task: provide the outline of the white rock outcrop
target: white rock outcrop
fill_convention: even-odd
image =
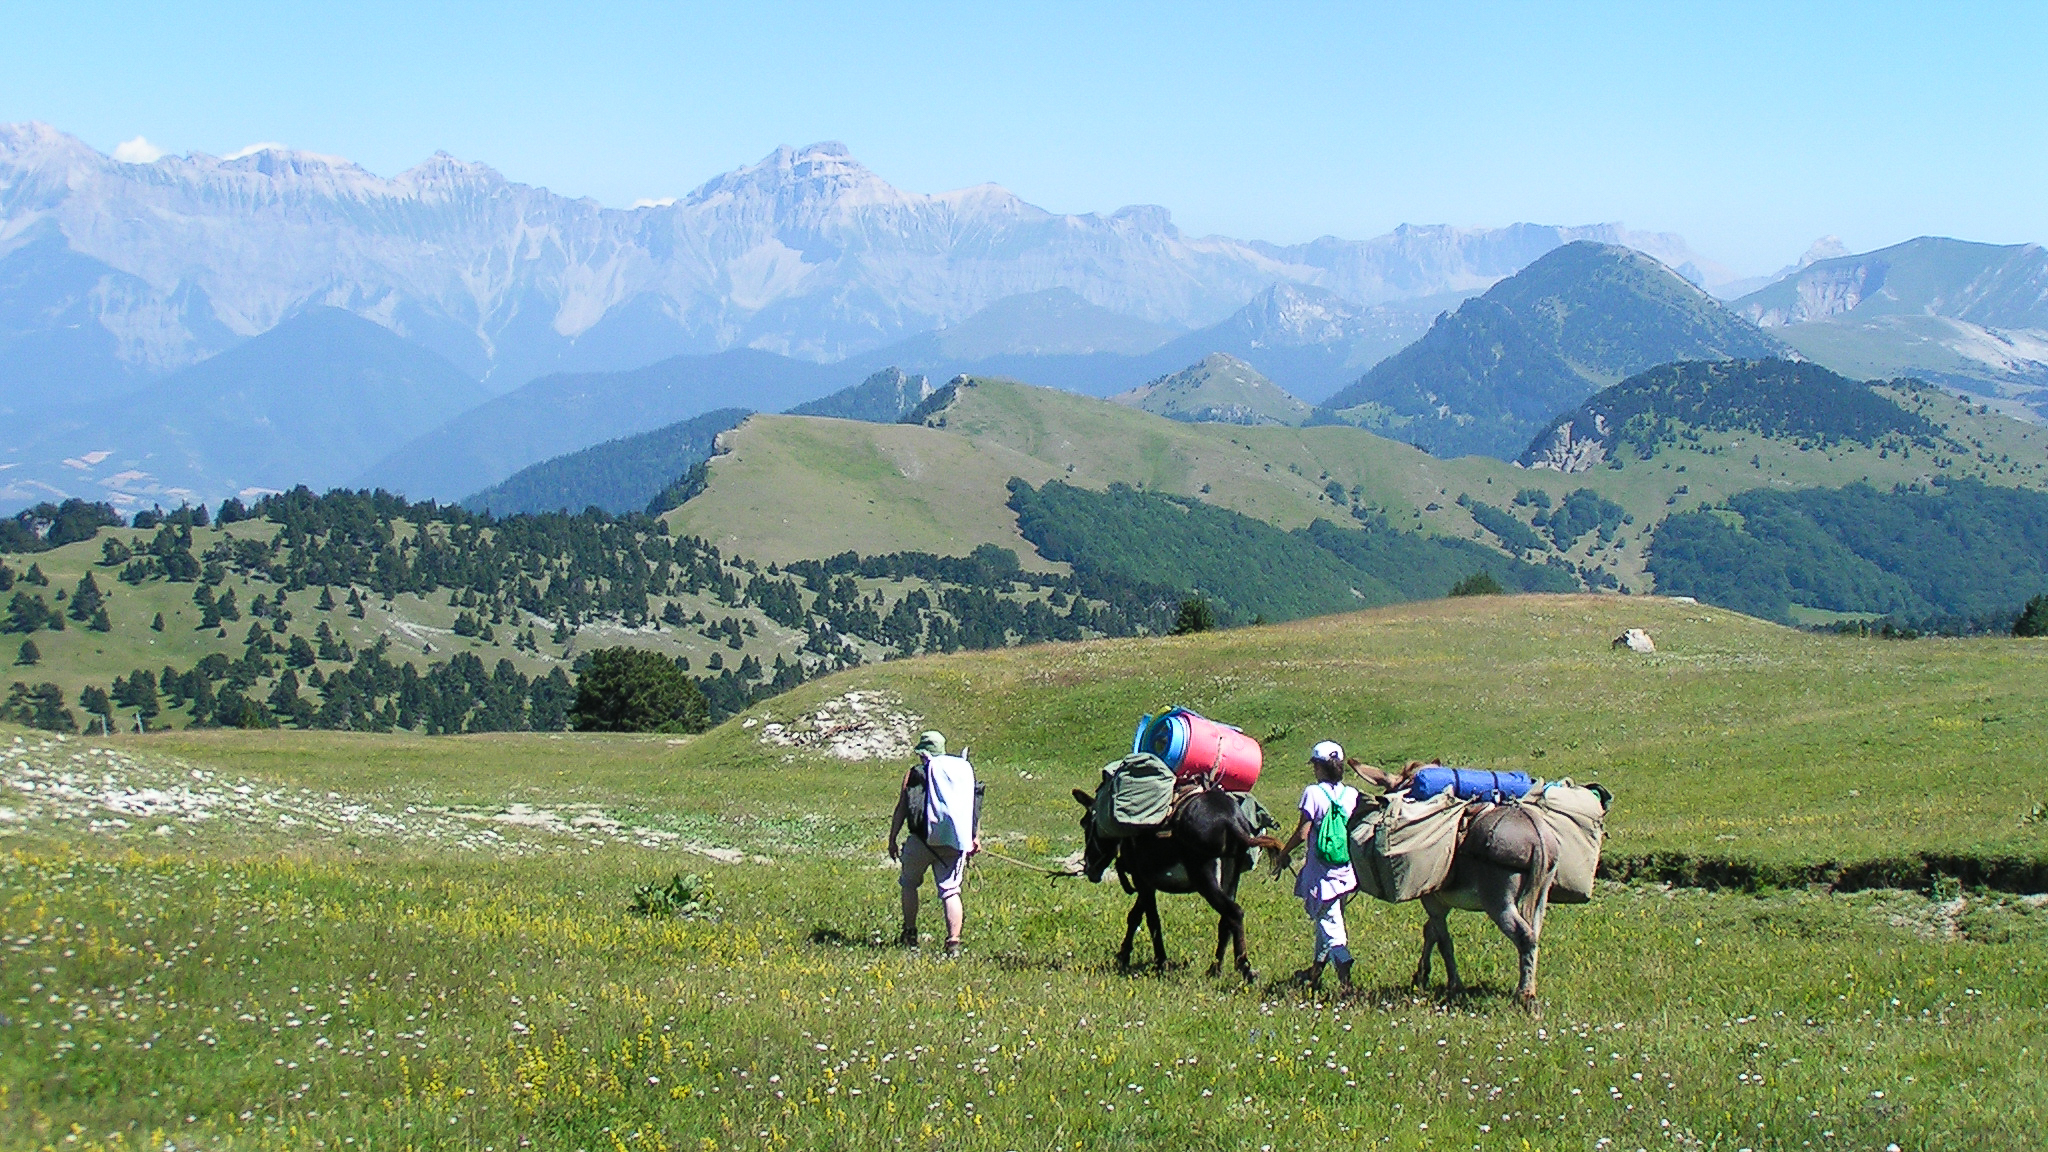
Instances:
[[[1657,651],[1653,641],[1647,632],[1639,628],[1630,628],[1612,642],[1612,648],[1625,648],[1633,652],[1643,654],[1652,654]]]

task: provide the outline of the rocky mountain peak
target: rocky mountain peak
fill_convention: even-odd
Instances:
[[[780,146],[761,160],[713,178],[689,194],[684,201],[690,208],[717,207],[727,203],[763,201],[783,206],[831,205],[850,201],[868,203],[912,201],[917,198],[896,189],[856,160],[842,143],[826,141],[799,148]]]
[[[1361,307],[1323,289],[1304,285],[1278,283],[1268,288],[1247,305],[1242,314],[1256,345],[1279,346],[1296,346],[1335,343],[1347,339],[1364,311]]]
[[[1838,236],[1828,235],[1815,240],[1798,260],[1792,270],[1804,268],[1820,261],[1850,255],[1849,251]]]

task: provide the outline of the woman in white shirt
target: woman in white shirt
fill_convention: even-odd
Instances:
[[[1296,895],[1302,899],[1314,932],[1313,965],[1299,974],[1298,979],[1309,986],[1318,987],[1326,964],[1334,963],[1341,988],[1350,990],[1352,965],[1341,900],[1358,887],[1355,873],[1351,863],[1333,864],[1323,861],[1312,845],[1301,866],[1296,885]],[[1347,823],[1361,797],[1357,790],[1344,784],[1346,763],[1342,748],[1333,741],[1321,741],[1312,748],[1309,760],[1316,780],[1303,792],[1299,806],[1300,822],[1281,854],[1286,858],[1312,834],[1324,816],[1337,808],[1337,819]]]

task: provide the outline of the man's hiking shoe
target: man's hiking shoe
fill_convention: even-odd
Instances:
[[[900,934],[898,944],[905,949],[916,950],[919,946],[919,937],[914,929],[906,929]]]
[[[944,950],[944,954],[946,958],[951,959],[958,958],[961,953],[961,942],[957,940],[950,940],[945,943]]]

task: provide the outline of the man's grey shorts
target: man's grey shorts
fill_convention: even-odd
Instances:
[[[958,896],[961,891],[965,873],[967,853],[948,847],[932,848],[916,836],[906,837],[900,853],[901,867],[899,882],[905,889],[915,889],[921,885],[925,873],[928,869],[933,872],[939,895],[942,899]]]

